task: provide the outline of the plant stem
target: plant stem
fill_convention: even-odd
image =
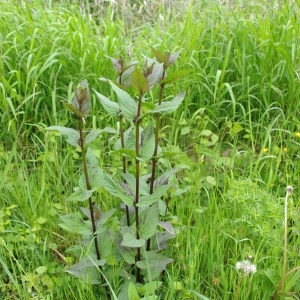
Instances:
[[[123,121],[123,115],[121,114],[119,119],[120,121],[120,130],[121,148],[125,148],[124,132]],[[130,224],[130,220],[129,211],[128,205],[125,206],[126,212],[126,217],[127,225],[129,228]],[[122,156],[122,169],[123,173],[126,173],[126,157],[124,156]],[[123,72],[120,72],[119,75],[119,83],[121,86],[122,82],[122,76]],[[125,183],[125,180],[124,181]]]
[[[123,118],[121,115],[120,120],[120,134],[121,144],[121,148],[125,148],[124,132],[123,123]],[[125,206],[126,212],[126,216],[127,226],[130,226],[130,222],[129,211],[128,205]],[[126,173],[127,169],[126,168],[126,158],[124,155],[122,158],[122,169],[123,173]],[[125,183],[125,180],[124,181]]]
[[[139,119],[141,111],[141,107],[142,95],[140,92],[138,103],[138,107],[136,119],[135,124],[135,151],[136,157],[135,162],[136,170],[135,174],[136,178],[136,182],[135,201],[134,205],[135,207],[135,211],[136,233],[136,239],[138,240],[140,239],[139,230],[139,208],[137,204],[139,203],[140,173],[140,163],[139,159],[140,145],[140,138],[139,140],[140,133],[139,126],[140,122]],[[136,265],[136,279],[138,283],[142,282],[141,270]],[[138,246],[137,251],[136,261],[140,261],[141,259],[141,250]]]
[[[151,176],[150,183],[150,194],[152,194],[154,190],[154,184],[156,172],[157,158],[159,142],[160,128],[160,114],[156,114],[156,118],[155,135],[155,143],[154,152],[151,160],[152,164]],[[162,102],[163,95],[164,85],[161,85],[160,88],[158,105],[160,105]],[[150,243],[150,239],[147,240],[146,250],[149,251],[150,249],[151,244]],[[163,77],[164,79],[165,73],[164,71],[162,79]]]
[[[85,154],[84,144],[83,123],[83,119],[78,117],[79,129],[80,138],[79,142],[81,150],[82,160],[84,172],[85,181],[87,190],[91,190],[91,187],[88,173],[87,162]],[[96,226],[95,216],[93,203],[92,198],[91,196],[89,199],[89,207],[91,219],[93,236],[97,260],[101,260],[100,250],[99,248],[97,234],[95,234],[97,229]],[[110,292],[108,286],[105,286],[105,288],[106,294],[108,299],[111,299],[110,294]],[[102,282],[103,280],[102,272],[100,272],[100,275]],[[100,265],[99,267],[100,271],[102,271],[102,267]]]
[[[91,190],[91,186],[90,184],[87,166],[87,163],[85,154],[84,143],[83,126],[83,122],[82,118],[78,118],[79,123],[80,143],[82,159],[84,174],[86,185],[87,190]],[[94,238],[95,247],[97,259],[100,260],[101,257],[97,239],[97,235],[95,235],[96,230],[96,226],[93,203],[91,196],[89,199],[89,206],[91,218],[93,234]]]

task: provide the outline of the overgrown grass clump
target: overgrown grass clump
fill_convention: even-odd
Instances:
[[[63,1],[1,1],[0,6],[0,114],[2,121],[0,153],[0,232],[0,299],[99,299],[101,290],[96,286],[82,283],[65,272],[66,267],[75,262],[79,250],[74,247],[74,235],[65,232],[59,225],[59,216],[78,210],[79,204],[65,202],[77,184],[78,170],[81,164],[79,150],[67,147],[64,139],[55,137],[44,129],[52,125],[69,126],[72,122],[69,113],[63,109],[62,101],[72,101],[74,87],[86,77],[90,87],[108,96],[113,94],[109,86],[98,78],[118,78],[107,57],[124,57],[127,61],[135,60],[142,64],[145,56],[152,57],[150,45],[163,52],[183,50],[173,69],[190,70],[187,75],[165,89],[170,96],[184,90],[188,91],[183,104],[175,113],[163,120],[161,133],[164,150],[169,158],[161,164],[184,167],[175,177],[182,190],[174,191],[168,206],[173,216],[171,222],[178,232],[167,251],[174,260],[163,275],[159,299],[235,299],[269,299],[275,295],[283,273],[284,200],[287,184],[295,187],[288,204],[288,229],[287,271],[297,269],[284,278],[284,288],[279,290],[279,296],[300,299],[299,246],[299,175],[300,119],[299,4],[282,1],[194,1],[178,1],[174,4],[157,1],[73,1],[68,5]],[[119,162],[111,154],[113,150],[112,139],[105,135],[92,144],[100,166],[112,174],[119,173]],[[91,117],[86,118],[86,128],[117,127],[118,123],[101,108],[95,94],[91,93],[92,108]],[[248,260],[258,268],[255,274],[243,274],[235,268],[237,261]],[[117,200],[101,191],[102,210],[106,211],[117,205]],[[113,289],[118,293],[120,282],[112,282]]]

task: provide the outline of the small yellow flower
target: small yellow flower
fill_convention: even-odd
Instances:
[[[300,138],[300,132],[296,132],[295,136],[299,138]]]
[[[267,153],[268,152],[268,148],[265,147],[263,150],[264,153]]]
[[[288,152],[288,150],[285,146],[283,149],[284,152]]]

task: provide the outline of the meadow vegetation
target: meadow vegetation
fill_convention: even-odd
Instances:
[[[3,0],[0,4],[0,110],[2,128],[0,132],[0,299],[113,299],[167,299],[300,299],[300,213],[299,209],[300,151],[300,41],[299,6],[296,1],[188,1],[120,1],[28,1]],[[178,78],[163,87],[164,101],[171,101],[184,90],[186,95],[174,110],[158,119],[156,113],[144,119],[141,125],[125,114],[127,130],[134,122],[137,137],[148,132],[147,125],[159,126],[159,153],[165,153],[157,159],[147,155],[148,166],[156,162],[156,176],[168,171],[168,190],[162,197],[166,212],[163,218],[168,230],[176,232],[162,253],[171,260],[154,281],[147,279],[147,269],[144,278],[129,279],[124,293],[124,281],[139,271],[126,269],[127,260],[123,256],[105,257],[111,271],[105,273],[107,265],[96,264],[96,273],[106,275],[106,288],[92,280],[84,280],[78,270],[70,267],[83,260],[93,244],[85,241],[80,232],[73,233],[70,219],[83,224],[89,223],[89,211],[99,207],[108,220],[103,231],[92,231],[92,236],[101,235],[105,231],[116,233],[122,221],[121,198],[110,190],[98,185],[94,191],[92,203],[86,195],[83,202],[72,192],[84,179],[82,169],[84,142],[75,148],[66,141],[62,128],[85,128],[94,134],[86,154],[94,167],[114,179],[122,179],[124,156],[132,173],[136,174],[138,162],[131,149],[124,150],[119,139],[121,120],[103,105],[106,97],[117,103],[121,93],[118,83],[118,68],[114,69],[111,58],[123,57],[126,64],[132,61],[143,71],[145,58],[157,59],[170,53],[181,53],[166,74],[178,74]],[[71,105],[75,91],[85,85],[84,78],[89,84],[91,110],[82,116]],[[158,86],[149,92],[140,83],[127,90],[134,100],[145,94],[151,105],[142,108],[147,112],[155,109],[162,81],[157,81]],[[130,186],[128,177],[123,176],[125,186]],[[133,74],[143,83],[141,72]],[[158,230],[145,235],[154,238]],[[120,143],[118,151],[114,145]]]

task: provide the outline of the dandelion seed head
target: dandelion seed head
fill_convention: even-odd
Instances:
[[[288,195],[292,194],[293,190],[293,187],[291,186],[287,186],[287,190],[286,188],[287,192]]]
[[[245,274],[256,273],[257,271],[256,265],[252,264],[249,260],[242,260],[244,261],[237,262],[236,265],[236,269],[239,270],[243,271]]]

